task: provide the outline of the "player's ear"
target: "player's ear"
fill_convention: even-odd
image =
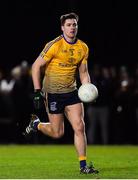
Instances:
[[[64,27],[62,26],[61,25],[61,30],[64,31]]]

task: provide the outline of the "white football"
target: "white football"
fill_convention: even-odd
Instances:
[[[82,84],[79,88],[78,91],[78,95],[81,101],[86,103],[93,102],[98,96],[98,90],[96,86],[94,84],[90,83],[84,83],[86,84]]]

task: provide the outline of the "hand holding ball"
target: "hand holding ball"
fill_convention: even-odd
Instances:
[[[81,101],[86,103],[93,102],[98,96],[98,92],[97,88],[94,84],[90,83],[84,83],[86,84],[82,84],[79,88],[78,91],[78,95]]]

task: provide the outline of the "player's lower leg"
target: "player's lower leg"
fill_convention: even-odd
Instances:
[[[88,167],[86,160],[87,159],[86,154],[86,148],[87,144],[86,137],[85,133],[83,133],[80,131],[79,133],[75,133],[75,137],[74,138],[75,142],[75,146],[79,157],[80,169],[80,173],[85,174],[98,173],[98,170],[97,170],[93,167],[92,162]]]
[[[37,125],[39,126],[37,127],[39,131],[40,131],[44,134],[53,138],[59,138],[63,135],[62,131],[58,131],[60,130],[56,131],[54,130],[51,123],[49,122],[50,123],[45,123],[41,122]]]
[[[60,138],[63,134],[63,128],[57,128],[57,130],[53,129],[52,124],[50,122],[44,123],[45,122],[40,122],[40,120],[37,115],[32,114],[31,117],[30,123],[29,124],[26,128],[24,135],[27,136],[33,133],[33,132],[37,132],[38,130],[42,132],[44,134],[49,136],[53,138]]]

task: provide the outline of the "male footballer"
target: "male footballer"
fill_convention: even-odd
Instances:
[[[44,48],[38,57],[35,61],[32,66],[32,76],[34,88],[34,105],[37,109],[41,108],[43,101],[42,90],[46,95],[46,108],[48,115],[49,119],[48,123],[41,122],[39,118],[35,115],[33,115],[30,122],[28,127],[26,129],[26,133],[29,134],[34,131],[40,131],[44,134],[49,136],[53,138],[59,138],[63,136],[64,132],[64,113],[73,128],[74,134],[74,143],[77,153],[80,166],[80,173],[84,174],[99,173],[92,165],[87,165],[86,158],[86,154],[87,142],[85,132],[84,114],[84,110],[83,105],[78,97],[78,93],[77,89],[76,78],[77,70],[79,73],[81,84],[90,82],[90,79],[87,66],[87,62],[89,50],[86,44],[81,40],[76,37],[78,30],[78,15],[74,13],[70,13],[61,16],[60,20],[61,24],[62,35],[58,37],[46,44]],[[42,84],[41,82],[41,71],[42,67],[45,67],[45,76]]]

